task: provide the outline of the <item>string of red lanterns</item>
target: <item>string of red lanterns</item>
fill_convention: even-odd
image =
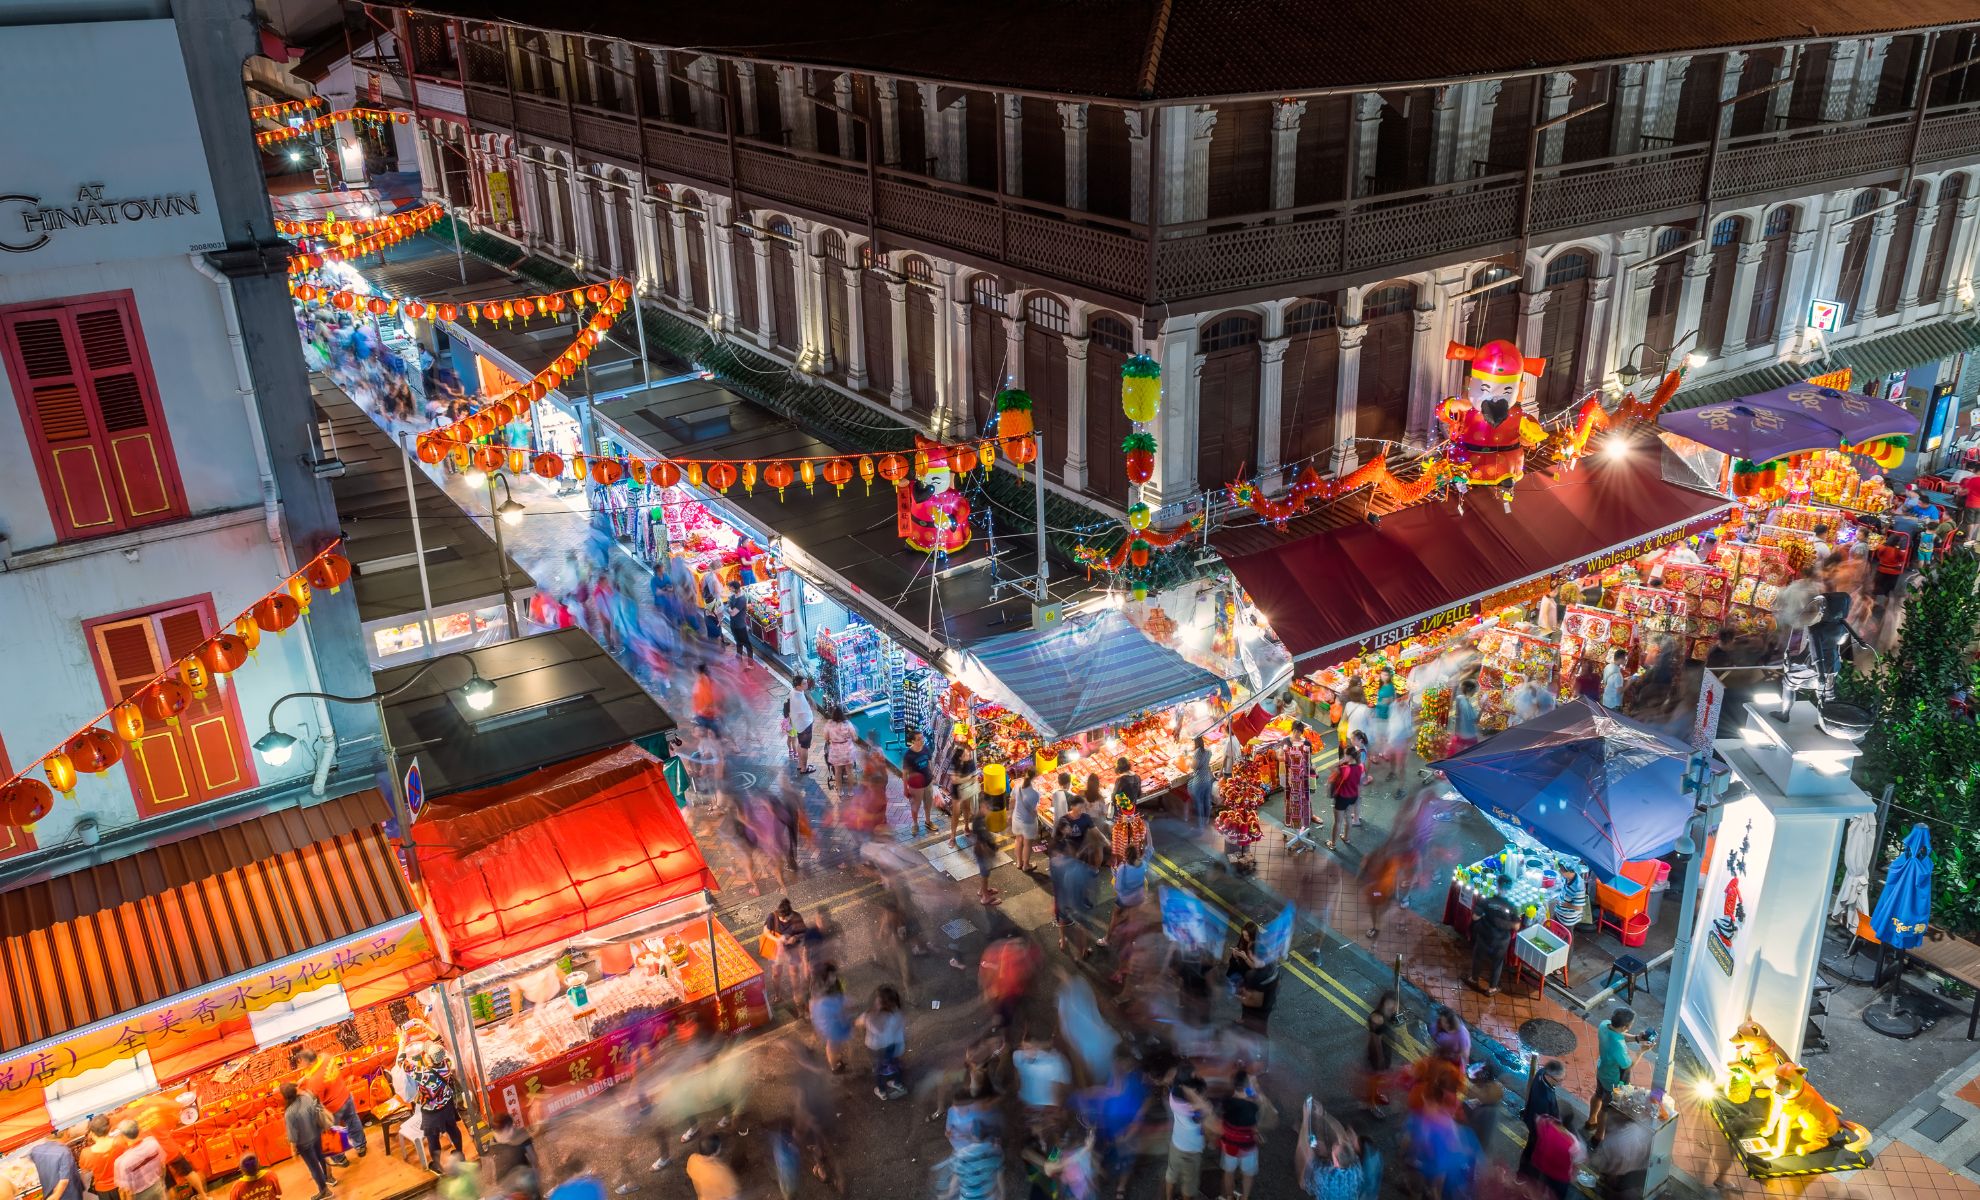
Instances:
[[[292,117],[301,116],[315,109],[328,106],[329,101],[321,96],[311,96],[301,100],[281,101],[250,107],[250,119],[284,120]]]
[[[326,245],[321,251],[300,253],[292,256],[289,263],[289,273],[294,277],[320,268],[326,263],[361,258],[380,251],[432,227],[444,213],[442,206],[429,204],[377,219],[386,226],[366,236],[353,235],[347,240],[340,236],[335,246]]]
[[[607,486],[624,481],[665,488],[684,483],[725,493],[739,483],[751,494],[758,483],[777,488],[781,501],[786,488],[801,482],[810,493],[819,480],[834,486],[839,494],[856,478],[864,481],[869,494],[876,478],[899,488],[929,469],[930,459],[944,460],[960,475],[980,467],[987,477],[999,454],[1021,464],[1035,459],[1036,441],[1030,432],[994,436],[971,442],[929,446],[914,452],[783,457],[769,460],[753,459],[575,455],[568,459],[548,450],[531,455],[522,448],[480,443],[452,428],[420,435],[415,442],[415,456],[430,466],[452,456],[460,469],[472,467],[487,473],[534,474],[545,479],[572,478]]]
[[[0,784],[0,820],[28,831],[53,808],[53,793],[71,794],[81,774],[101,775],[121,760],[127,749],[142,739],[150,721],[175,726],[186,707],[243,665],[258,648],[263,631],[283,634],[308,612],[314,588],[336,593],[351,576],[351,564],[339,551],[339,538],[217,632],[76,730],[60,744]],[[43,779],[28,774],[38,766]]]
[[[490,322],[525,322],[538,317],[561,319],[561,315],[573,306],[589,300],[589,288],[470,302],[432,302],[413,297],[370,296],[358,291],[296,282],[291,288],[292,295],[305,303],[320,303],[345,311],[359,311],[382,315],[402,313],[414,319],[430,318],[448,323],[463,319],[474,325],[485,319]],[[617,278],[604,286],[608,302],[617,298],[614,289],[623,284],[628,296],[631,285]]]
[[[411,116],[407,113],[398,113],[375,109],[352,108],[329,112],[290,126],[256,132],[256,144],[263,148],[331,128],[340,121],[381,126],[391,124],[410,124]]]

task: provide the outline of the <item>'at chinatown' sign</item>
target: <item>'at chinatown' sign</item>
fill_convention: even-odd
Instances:
[[[151,1050],[154,1057],[218,1037],[221,1025],[242,1020],[251,1013],[334,983],[354,994],[353,1006],[388,999],[388,995],[363,997],[363,985],[406,973],[412,987],[430,982],[434,960],[421,918],[415,915],[369,930],[351,939],[271,963],[207,989],[188,992],[56,1038],[38,1043],[0,1063],[0,1094],[35,1088]],[[416,975],[423,963],[429,968],[426,977]],[[407,990],[395,985],[392,995]]]
[[[39,196],[15,193],[0,193],[0,251],[25,254],[40,249],[60,232],[135,223],[185,216],[198,216],[201,212],[199,195],[193,192],[124,197],[106,196],[104,183],[85,183],[78,188],[72,202],[49,202]]]

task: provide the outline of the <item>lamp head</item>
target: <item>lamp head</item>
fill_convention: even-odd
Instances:
[[[487,484],[488,476],[479,466],[470,466],[462,474],[463,481],[471,488],[479,489]]]
[[[519,525],[526,511],[523,505],[511,499],[504,500],[496,509],[496,516],[503,524],[512,527]]]
[[[280,766],[285,764],[291,757],[297,744],[295,737],[272,728],[253,744],[253,749],[263,762],[270,766]]]
[[[478,711],[485,711],[493,704],[496,692],[496,685],[476,673],[462,686],[461,695],[471,709]]]

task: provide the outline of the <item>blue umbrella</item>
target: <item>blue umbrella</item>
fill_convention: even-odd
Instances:
[[[1930,920],[1933,853],[1930,832],[1924,824],[1918,822],[1906,837],[1903,850],[1888,870],[1885,883],[1871,916],[1872,931],[1880,942],[1893,949],[1904,950],[1920,945]]]

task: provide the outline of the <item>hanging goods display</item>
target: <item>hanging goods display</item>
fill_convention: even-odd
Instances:
[[[1512,342],[1497,339],[1478,348],[1451,341],[1446,351],[1446,359],[1470,363],[1465,395],[1445,400],[1437,412],[1454,442],[1454,456],[1465,465],[1464,486],[1494,487],[1510,510],[1513,486],[1524,474],[1526,452],[1544,443],[1547,431],[1526,412],[1522,404],[1523,377],[1528,374],[1539,377],[1545,369],[1546,359],[1523,356]]]

